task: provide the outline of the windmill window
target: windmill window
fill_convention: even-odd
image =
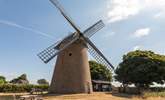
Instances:
[[[72,56],[72,53],[69,53],[69,56]]]

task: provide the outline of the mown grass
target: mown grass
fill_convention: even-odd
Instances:
[[[165,91],[161,92],[144,92],[143,95],[144,98],[153,97],[165,97]]]

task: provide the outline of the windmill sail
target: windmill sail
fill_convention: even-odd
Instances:
[[[70,18],[68,14],[67,14],[65,10],[60,4],[57,0],[50,0],[56,7],[66,19],[71,25],[78,33],[82,33],[81,32],[79,28],[73,21],[71,17]]]
[[[52,45],[44,50],[38,54],[39,58],[45,63],[47,63],[51,60],[63,50],[76,41],[79,37],[77,34],[73,33],[74,34],[71,34],[58,42]],[[61,48],[62,43],[63,45]],[[66,42],[68,43],[63,43]]]
[[[89,38],[93,35],[98,31],[102,29],[105,25],[101,19],[100,21],[99,21],[95,24],[93,25],[83,32],[83,35],[88,38]]]
[[[47,63],[57,55],[59,51],[60,50],[56,49],[56,46],[60,44],[58,43],[60,42],[56,43],[50,46],[38,54],[39,58],[45,63]]]
[[[76,32],[68,36],[54,44],[49,47],[37,55],[41,58],[39,59],[43,60],[46,64],[47,63],[51,60],[62,51],[68,47],[73,43],[79,39],[85,38],[84,39],[87,43],[88,49],[90,54],[100,63],[104,65],[110,69],[114,69],[114,67],[112,65],[106,58],[96,47],[89,39],[92,35],[93,35],[98,31],[104,27],[105,25],[102,20],[99,21],[90,27],[82,33],[79,28],[73,21],[69,16],[64,9],[60,4],[58,1],[59,0],[50,0],[61,13],[62,15],[76,31]]]
[[[113,66],[107,59],[97,48],[88,38],[85,38],[85,39],[87,43],[89,53],[95,58],[97,62],[102,64],[107,67],[107,68],[111,70],[115,68]]]

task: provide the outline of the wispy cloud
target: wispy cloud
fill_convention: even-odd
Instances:
[[[102,35],[102,38],[105,38],[103,39],[111,37],[115,35],[115,32],[108,32],[110,33],[106,33]]]
[[[21,73],[16,72],[18,73],[15,72],[0,72],[0,75],[5,77],[7,81],[11,81],[11,80],[20,76],[21,75],[23,74]],[[30,78],[31,79],[30,82],[30,83],[35,84],[37,79],[33,78]],[[29,77],[28,75],[27,77],[28,79]]]
[[[4,72],[0,72],[0,75],[4,76],[5,78],[6,76],[7,81],[9,81],[13,79],[14,78],[18,77],[18,73],[10,73]]]
[[[108,0],[110,1],[108,5],[109,5],[109,9],[111,10],[109,10],[107,15],[109,20],[107,21],[111,23],[114,22],[126,19],[131,16],[138,14],[141,8],[139,1],[140,0],[110,0],[112,1]]]
[[[152,9],[150,8],[161,10],[165,10],[165,0],[144,0],[144,2],[143,6],[145,6],[145,8],[148,7],[148,9]]]
[[[150,33],[150,28],[144,28],[136,30],[133,34],[133,37],[140,38],[146,36],[148,36]]]
[[[35,29],[27,27],[24,26],[11,21],[4,20],[0,20],[0,24],[2,24],[14,27],[28,31],[30,31],[36,34],[42,35],[42,36],[53,39],[54,38],[50,35]]]
[[[133,51],[142,49],[142,46],[138,45],[137,45],[133,47]]]
[[[127,19],[132,16],[134,16],[140,13],[140,11],[145,10],[150,10],[155,9],[159,11],[163,11],[161,12],[165,13],[165,0],[106,0],[108,1],[107,5],[108,3],[108,9],[109,9],[107,13],[107,18],[109,23],[113,23],[114,22],[123,20]]]
[[[165,16],[165,13],[164,12],[160,12],[158,13],[153,16],[155,19],[162,18]]]

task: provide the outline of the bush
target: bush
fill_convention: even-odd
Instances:
[[[48,85],[50,83],[45,79],[40,79],[36,82],[40,85]]]
[[[165,97],[165,92],[145,92],[143,95],[144,98],[151,97]]]
[[[165,87],[150,87],[149,90],[153,92],[165,92]]]
[[[94,61],[89,61],[91,76],[92,80],[98,80],[111,81],[112,79],[112,74],[110,70],[105,66],[101,64]]]
[[[30,85],[32,84],[27,85],[13,84],[3,84],[5,85],[0,85],[0,92],[15,92],[13,93],[20,92],[30,92],[33,88],[37,89],[41,89],[43,91],[47,91],[49,87],[48,85]]]
[[[0,76],[0,85],[2,85],[6,83],[6,78],[4,76]]]
[[[29,84],[29,82],[27,78],[26,74],[23,74],[17,78],[14,79],[10,81],[10,83],[15,84]]]

